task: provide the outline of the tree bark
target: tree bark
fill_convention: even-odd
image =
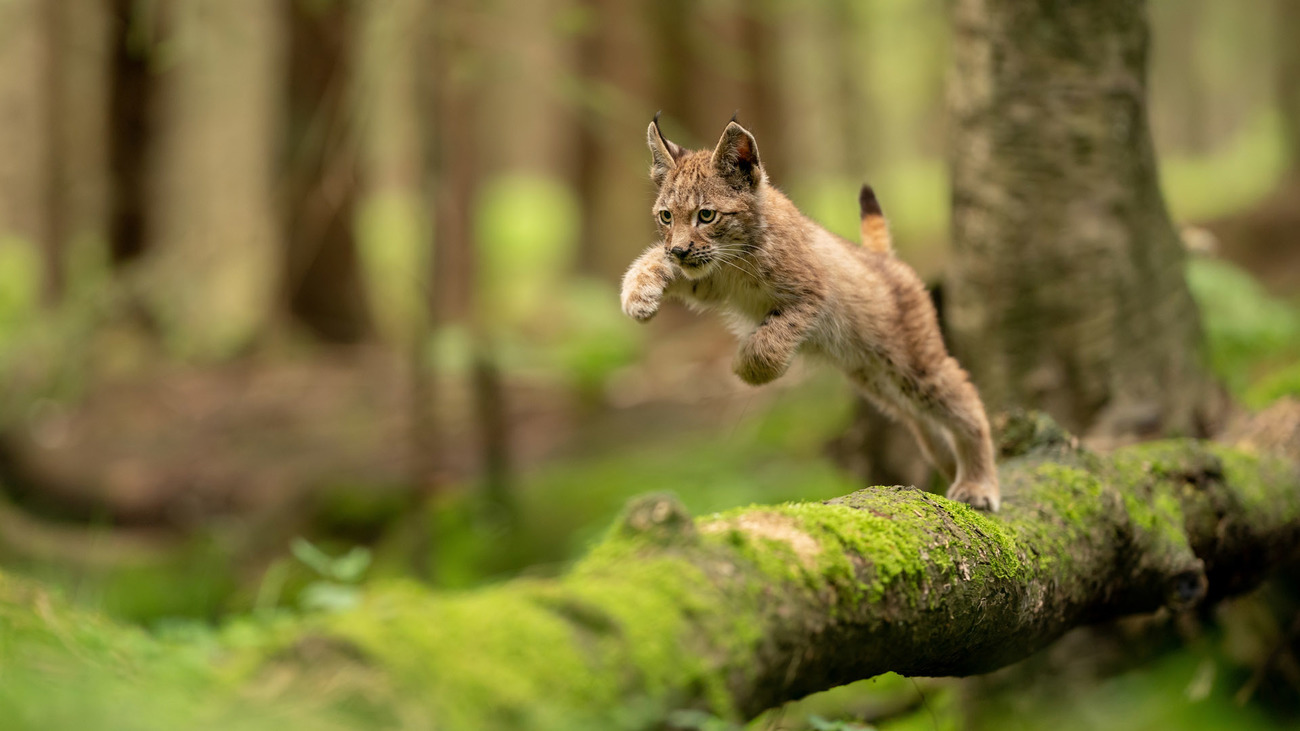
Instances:
[[[274,630],[232,632],[222,668],[212,669],[207,704],[291,701],[294,688],[354,712],[381,698],[389,714],[399,707],[404,725],[450,729],[659,729],[675,708],[703,709],[726,719],[747,719],[784,701],[884,672],[932,676],[983,673],[1019,660],[1076,626],[1166,607],[1178,610],[1247,590],[1300,546],[1300,409],[1264,415],[1238,448],[1188,440],[1146,443],[1103,457],[1078,448],[1075,439],[1044,417],[1022,416],[1004,425],[1003,512],[991,516],[914,488],[876,487],[824,502],[750,507],[695,520],[669,495],[635,500],[609,533],[570,572],[554,580],[522,579],[475,591],[441,595],[407,584],[373,589],[353,611],[275,624]],[[149,667],[174,646],[151,647],[135,636],[112,662]],[[11,587],[0,579],[0,620],[16,611]],[[49,695],[17,694],[32,718]],[[58,616],[47,601],[26,600],[46,618]],[[183,680],[192,694],[204,686],[193,668]],[[73,634],[54,644],[80,659]],[[1285,443],[1270,446],[1271,433],[1287,431]],[[1289,460],[1258,453],[1274,447]]]
[[[1159,433],[1206,434],[1216,421],[1216,392],[1201,363],[1199,318],[1182,273],[1184,254],[1159,189],[1147,114],[1146,66],[1148,35],[1144,3],[1125,0],[1023,3],[1012,0],[955,0],[953,62],[949,86],[954,255],[949,278],[949,324],[957,357],[970,371],[992,411],[1012,406],[1043,408],[1072,429],[1097,437],[1149,436]]]

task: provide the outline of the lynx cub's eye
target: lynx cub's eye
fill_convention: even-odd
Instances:
[[[667,210],[661,210],[658,215],[658,219],[662,224],[667,225],[671,224],[672,217],[671,213]]]
[[[715,210],[709,209],[700,209],[698,212],[698,219],[700,223],[709,223],[716,219],[717,213]]]

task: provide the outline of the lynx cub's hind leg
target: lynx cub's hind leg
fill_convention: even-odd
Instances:
[[[997,511],[1000,505],[1000,494],[997,471],[988,421],[977,392],[965,371],[949,356],[939,376],[940,385],[939,390],[946,398],[935,403],[935,414],[949,429],[957,463],[955,480],[947,492],[948,498],[967,503],[978,509]]]

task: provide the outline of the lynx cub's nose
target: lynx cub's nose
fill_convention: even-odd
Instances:
[[[687,257],[688,251],[687,249],[679,246],[675,246],[671,248],[670,253],[680,261],[684,261]]]

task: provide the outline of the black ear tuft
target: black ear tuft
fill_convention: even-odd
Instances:
[[[741,190],[751,190],[757,187],[763,178],[757,145],[753,135],[733,120],[727,126],[713,154],[712,161],[717,172],[734,188]]]
[[[738,109],[734,111],[732,116],[730,120],[728,120],[732,123],[736,123],[739,111]]]

